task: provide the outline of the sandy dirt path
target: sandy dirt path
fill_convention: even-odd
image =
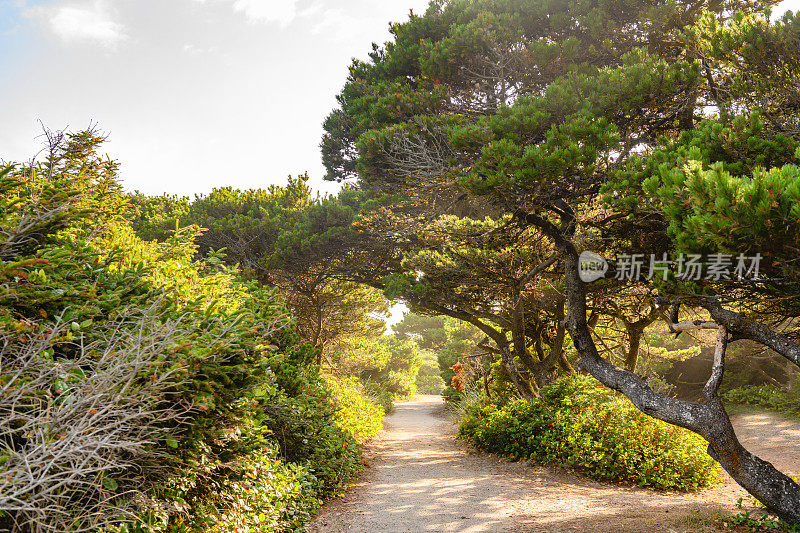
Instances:
[[[664,494],[643,489],[606,485],[584,479],[557,468],[539,466],[526,462],[510,463],[497,456],[476,452],[463,442],[455,439],[456,427],[447,417],[440,397],[422,396],[412,401],[400,403],[386,420],[384,434],[367,447],[367,467],[345,497],[327,503],[311,524],[310,531],[318,533],[359,532],[458,532],[511,531],[550,532],[579,531],[627,533],[716,531],[714,520],[734,512],[736,499],[746,494],[723,473],[723,482],[710,489],[692,494]],[[791,475],[800,474],[800,424],[778,420],[768,415],[748,414],[734,418],[738,434],[745,445]]]

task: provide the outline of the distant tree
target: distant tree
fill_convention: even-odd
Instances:
[[[436,393],[442,392],[447,398],[456,396],[451,382],[455,374],[453,367],[462,360],[471,358],[476,355],[486,354],[491,359],[495,359],[496,355],[487,353],[479,346],[486,336],[478,329],[467,322],[444,316],[428,316],[407,312],[402,321],[393,327],[398,337],[413,339],[422,350],[424,357],[430,357],[435,365],[435,380],[432,376],[427,380],[437,388]],[[425,372],[433,372],[433,368],[427,370],[424,366],[420,368],[420,376]],[[483,365],[483,361],[478,359],[477,364]]]
[[[385,328],[383,317],[388,313],[389,303],[380,291],[342,280],[336,267],[338,262],[335,243],[325,248],[330,241],[336,242],[348,231],[356,212],[353,206],[359,200],[348,198],[346,193],[340,198],[315,198],[307,185],[308,175],[289,179],[285,186],[272,185],[267,189],[241,191],[229,187],[214,189],[210,194],[196,197],[191,203],[185,198],[132,195],[131,199],[136,210],[135,226],[139,234],[145,238],[165,239],[178,228],[193,224],[205,229],[197,239],[201,258],[212,254],[233,266],[238,265],[245,274],[281,291],[296,321],[297,327],[303,338],[319,349],[316,362],[320,364],[329,345],[339,338],[360,334],[370,336],[382,334]]]
[[[503,230],[503,223],[489,219],[478,221],[453,217],[443,217],[421,228],[418,237],[421,245],[411,247],[404,255],[402,265],[403,273],[387,277],[387,292],[393,296],[401,296],[414,309],[422,309],[468,322],[483,333],[487,339],[482,348],[499,356],[508,373],[523,396],[532,397],[560,362],[568,369],[563,347],[565,334],[559,318],[563,313],[563,304],[558,294],[546,288],[554,277],[550,269],[555,263],[553,253],[533,234],[523,237]]]
[[[447,335],[445,329],[445,318],[438,316],[429,316],[419,315],[412,312],[406,312],[401,321],[392,327],[394,334],[400,338],[410,338],[416,342],[421,349],[435,351],[441,348],[447,340]]]
[[[341,339],[330,349],[331,373],[342,376],[356,376],[361,382],[386,391],[394,397],[409,397],[415,395],[418,372],[421,363],[419,347],[412,341],[407,339],[399,339],[392,335],[369,336],[360,335]]]
[[[420,350],[420,365],[416,380],[416,389],[419,394],[440,394],[444,388],[445,384],[440,376],[440,371],[436,354],[431,350]]]

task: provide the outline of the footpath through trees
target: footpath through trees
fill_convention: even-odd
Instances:
[[[649,490],[595,483],[556,468],[542,467],[523,462],[510,463],[499,456],[475,453],[465,443],[454,438],[456,430],[438,396],[422,396],[412,401],[400,403],[386,421],[384,434],[368,448],[368,467],[345,497],[328,503],[312,523],[311,531],[317,533],[359,532],[536,531],[650,532],[655,531],[694,532],[719,531],[715,522],[735,512],[735,500],[748,494],[723,472],[723,481],[712,488],[691,494],[661,493]],[[780,420],[766,414],[753,413],[734,416],[734,426],[741,441],[791,475],[800,475],[800,451],[795,444],[800,438],[800,423]]]

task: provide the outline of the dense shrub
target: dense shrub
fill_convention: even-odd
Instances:
[[[114,526],[133,531],[209,531],[223,518],[229,522],[266,519],[256,532],[295,527],[320,498],[337,491],[357,469],[361,458],[353,436],[338,427],[329,389],[309,363],[315,351],[300,340],[276,291],[246,281],[220,263],[196,261],[198,227],[184,228],[156,243],[141,240],[124,217],[130,208],[116,181],[116,165],[95,153],[101,139],[86,133],[55,139],[48,159],[32,166],[11,166],[0,171],[0,376],[0,529],[65,532]],[[247,493],[253,477],[273,480],[280,493],[274,498],[256,488]],[[239,486],[244,494],[226,493],[219,488]]]
[[[394,406],[394,395],[381,384],[370,380],[362,382],[364,392],[374,404],[382,408],[383,412],[387,414],[393,410]]]
[[[119,528],[119,533],[150,533],[154,531],[183,531],[217,533],[228,533],[233,531],[270,532],[304,531],[304,525],[320,503],[315,488],[318,482],[307,467],[282,461],[276,448],[268,447],[241,458],[236,464],[209,468],[210,481],[204,487],[202,492],[187,490],[197,485],[191,480],[179,475],[167,481],[167,489],[163,492],[173,494],[177,504],[193,511],[177,517],[168,512],[152,512],[148,519],[137,524],[127,524]]]
[[[219,484],[212,500],[219,501],[218,507],[224,509],[224,513],[214,517],[216,522],[207,532],[212,533],[225,533],[238,530],[243,531],[304,531],[304,525],[320,503],[316,496],[316,479],[309,471],[307,467],[281,461],[275,451],[265,450],[242,458],[241,468],[236,470],[236,474],[227,476],[224,484]]]
[[[717,465],[705,452],[706,442],[698,436],[648,417],[640,412],[626,399],[600,386],[593,378],[578,376],[559,380],[541,389],[541,397],[531,402],[513,401],[500,410],[492,406],[471,409],[462,421],[459,433],[481,449],[517,458],[530,458],[540,463],[562,465],[598,480],[625,482],[658,489],[692,490],[709,484],[717,478]]]
[[[327,380],[332,390],[335,404],[337,408],[337,425],[351,435],[358,442],[362,442],[366,439],[377,435],[382,431],[384,411],[381,407],[376,405],[363,390],[363,386],[354,377],[343,379],[328,377]]]
[[[800,416],[800,391],[797,387],[793,388],[785,388],[766,384],[755,386],[755,385],[739,387],[728,390],[722,394],[724,400],[733,404],[746,405],[776,410],[782,413],[788,414],[796,416]]]

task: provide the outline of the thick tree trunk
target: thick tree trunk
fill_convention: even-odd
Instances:
[[[564,352],[563,349],[559,357],[559,364],[561,368],[565,373],[570,374],[575,374],[575,370],[570,363],[566,356],[565,350]]]
[[[617,368],[599,355],[587,322],[586,289],[579,276],[579,257],[575,246],[563,232],[548,220],[533,214],[524,214],[519,217],[526,223],[537,227],[553,240],[564,260],[566,293],[569,310],[567,329],[580,356],[579,366],[608,387],[623,393],[640,410],[653,417],[698,433],[709,442],[708,453],[721,464],[734,480],[781,518],[790,522],[800,522],[800,485],[776,469],[772,464],[757,457],[746,450],[737,439],[729,418],[717,394],[724,371],[724,359],[728,333],[725,324],[689,323],[693,327],[716,327],[719,331],[713,371],[704,390],[704,402],[700,403],[677,400],[654,392],[644,381],[634,374]],[[567,228],[573,224],[567,221]]]
[[[519,359],[532,376],[536,376],[540,371],[540,362],[535,360],[530,354],[527,348],[527,336],[525,326],[525,319],[524,302],[519,290],[516,290],[512,295],[513,300],[512,319],[512,328],[511,328],[513,348],[513,356]]]
[[[546,380],[547,374],[553,370],[558,364],[565,373],[574,374],[575,372],[568,360],[567,361],[564,345],[566,334],[566,329],[564,320],[565,316],[565,301],[561,300],[557,305],[555,318],[556,322],[556,332],[554,338],[548,343],[550,351],[548,355],[542,358],[541,371],[537,377],[540,381],[540,385],[544,385]]]
[[[626,328],[628,336],[628,347],[625,359],[625,369],[631,372],[635,372],[638,361],[642,335],[645,328],[641,328],[634,325],[628,326],[626,323]]]
[[[527,322],[523,298],[521,293],[518,289],[513,292],[512,297],[514,305],[512,311],[512,332],[513,356],[519,359],[533,378],[530,386],[538,395],[538,389],[547,384],[549,374],[562,359],[568,369],[572,369],[565,357],[563,347],[565,336],[565,328],[563,323],[565,303],[563,299],[557,307],[556,315],[557,329],[555,337],[546,343],[549,347],[549,352],[545,353],[542,345],[544,344],[541,324],[534,322],[534,332],[529,332],[526,327]],[[536,357],[530,354],[527,344],[529,338],[533,338],[536,353]]]
[[[659,316],[659,307],[655,304],[651,304],[651,308],[649,313],[637,320],[631,320],[624,312],[624,311],[612,301],[607,303],[611,306],[611,314],[623,323],[625,329],[628,342],[628,346],[624,353],[625,369],[631,372],[635,372],[639,357],[639,352],[641,344],[641,339],[646,328],[656,320]],[[597,317],[600,313],[592,313]],[[590,324],[590,328],[594,329],[594,325]]]
[[[505,350],[501,357],[502,357],[503,364],[521,395],[524,399],[529,400],[533,399],[538,396],[538,391],[536,390],[531,382],[523,378],[519,370],[513,360],[513,356]]]

